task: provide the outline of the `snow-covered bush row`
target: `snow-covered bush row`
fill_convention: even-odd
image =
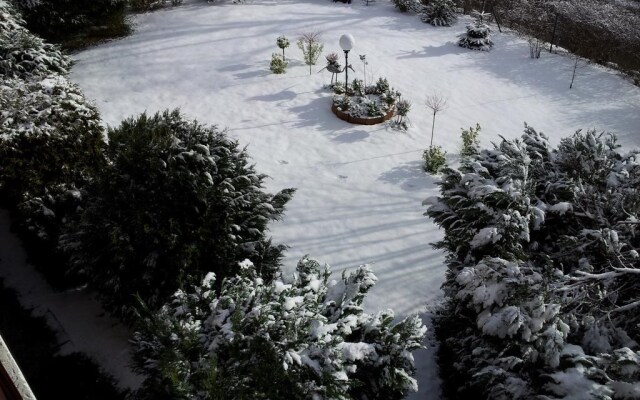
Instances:
[[[45,43],[22,26],[24,22],[18,16],[13,8],[4,2],[0,2],[0,76],[7,78],[15,77],[26,78],[32,75],[44,76],[53,73],[66,74],[70,65],[70,60],[65,56],[53,45]]]
[[[63,42],[66,46],[75,47],[83,46],[89,41],[97,40],[126,35],[130,30],[126,16],[127,0],[35,0],[23,1],[13,1],[25,19],[29,29],[47,40],[57,43]]]
[[[109,163],[98,171],[88,189],[88,198],[78,221],[69,221],[61,238],[61,248],[70,258],[70,268],[85,278],[102,296],[105,303],[118,311],[122,307],[134,304],[135,293],[152,308],[159,308],[172,293],[192,278],[199,280],[210,270],[222,278],[235,274],[237,262],[249,257],[255,264],[262,278],[271,279],[277,272],[283,246],[273,246],[266,237],[267,223],[280,217],[294,190],[289,188],[271,196],[262,190],[265,176],[256,172],[245,150],[215,127],[206,127],[183,118],[178,110],[125,119],[118,128],[110,129],[106,155]]]
[[[445,291],[447,303],[437,323],[437,333],[442,343],[441,368],[448,381],[447,392],[457,398],[477,398],[526,399],[542,396],[547,399],[635,399],[640,397],[640,239],[639,233],[640,201],[640,166],[637,152],[622,154],[613,135],[578,132],[563,140],[557,149],[552,149],[544,135],[527,126],[521,140],[503,141],[492,149],[484,150],[457,169],[445,168],[440,197],[427,200],[427,214],[445,229],[445,238],[436,245],[448,251]]]
[[[71,83],[63,76],[68,70],[69,60],[54,47],[45,43],[22,26],[22,22],[12,8],[4,1],[0,1],[0,102],[0,198],[6,207],[20,211],[18,225],[29,233],[29,237],[53,246],[57,238],[58,225],[70,206],[77,198],[78,190],[88,181],[92,169],[100,165],[102,161],[101,152],[103,133],[98,112],[83,96],[79,88]]]
[[[134,338],[136,368],[148,377],[143,387],[143,398],[238,399],[348,399],[386,400],[401,399],[409,392],[417,389],[416,381],[411,377],[414,369],[411,351],[420,348],[426,330],[418,316],[409,317],[395,324],[393,311],[384,311],[373,315],[363,312],[362,301],[377,279],[365,265],[337,280],[330,280],[330,271],[313,260],[305,258],[299,263],[295,274],[289,280],[281,276],[270,282],[261,279],[255,266],[248,261],[242,261],[240,275],[223,280],[220,291],[214,290],[216,277],[213,273],[206,275],[201,285],[187,291],[178,291],[162,310],[145,318]]]

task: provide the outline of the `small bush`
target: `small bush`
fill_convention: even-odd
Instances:
[[[336,101],[336,107],[337,107],[341,110],[346,112],[347,111],[351,108],[352,102],[350,97],[346,95],[340,97],[338,101]]]
[[[396,118],[394,122],[393,120],[392,127],[395,129],[402,131],[406,131],[408,128],[407,120],[407,116],[411,109],[411,103],[407,100],[401,99],[396,102]]]
[[[438,173],[446,164],[446,152],[442,150],[441,146],[432,146],[425,150],[423,154],[424,166],[424,171],[434,174]]]
[[[258,174],[249,162],[248,154],[216,127],[205,127],[194,121],[187,121],[177,110],[125,119],[119,127],[110,130],[107,154],[110,161],[96,176],[84,209],[78,221],[69,221],[59,247],[70,257],[70,272],[83,278],[98,291],[107,306],[118,312],[133,303],[135,293],[152,308],[159,307],[174,292],[192,278],[199,280],[206,271],[213,271],[222,278],[236,273],[237,261],[249,258],[255,262],[262,277],[269,279],[275,275],[283,246],[273,246],[266,237],[267,223],[280,217],[294,190],[287,189],[273,196],[263,191],[264,175]]]
[[[343,82],[337,82],[332,85],[332,89],[335,95],[342,95],[346,94],[346,91],[345,86]]]
[[[365,104],[365,109],[368,116],[371,117],[381,116],[384,115],[384,114],[381,109],[377,102],[373,101],[370,101]]]
[[[272,73],[278,74],[282,74],[286,72],[286,68],[289,64],[285,61],[283,56],[275,53],[273,53],[270,65],[270,69]]]
[[[414,370],[411,351],[420,348],[426,330],[417,315],[393,324],[394,314],[389,310],[370,315],[363,311],[362,303],[377,279],[365,265],[337,280],[330,280],[330,270],[305,257],[299,264],[293,277],[285,280],[282,276],[271,282],[263,281],[250,261],[243,262],[238,276],[226,279],[218,292],[214,289],[215,275],[209,273],[197,288],[176,292],[171,302],[158,313],[147,316],[135,335],[134,361],[138,370],[147,376],[144,386],[146,398],[245,399],[326,399],[391,400],[404,398],[408,392],[417,390],[417,383],[411,376]]]
[[[375,85],[377,94],[382,94],[387,92],[390,90],[390,86],[388,80],[385,78],[379,78]]]
[[[456,8],[454,1],[450,0],[431,0],[422,10],[421,20],[426,23],[436,26],[450,26],[457,21]]]
[[[402,12],[409,12],[407,11],[419,12],[422,8],[423,6],[419,0],[392,0],[392,2],[397,9]]]
[[[351,83],[351,89],[355,96],[363,96],[364,94],[364,85],[362,80],[360,79],[353,79]]]
[[[461,134],[462,143],[461,156],[464,157],[470,157],[479,153],[479,142],[478,138],[481,128],[479,124],[476,124],[476,127],[470,127],[468,130],[462,129]]]

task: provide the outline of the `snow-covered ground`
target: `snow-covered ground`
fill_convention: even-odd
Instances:
[[[271,225],[275,241],[291,246],[285,264],[289,272],[304,253],[332,265],[335,271],[369,262],[380,280],[366,303],[370,309],[393,308],[399,316],[424,311],[441,297],[439,287],[444,277],[443,255],[428,246],[443,235],[423,214],[422,200],[437,193],[436,180],[421,171],[421,151],[428,145],[432,117],[423,104],[428,94],[440,93],[448,98],[448,108],[437,117],[435,143],[448,150],[453,161],[460,146],[459,129],[481,123],[483,146],[502,137],[513,138],[521,134],[524,121],[549,135],[554,144],[581,127],[615,132],[627,148],[640,144],[640,90],[614,73],[591,65],[581,68],[573,89],[569,90],[572,62],[566,57],[544,53],[539,61],[530,59],[526,42],[510,34],[494,34],[495,50],[487,54],[457,47],[456,35],[464,31],[463,21],[450,28],[436,28],[422,23],[415,15],[402,14],[382,0],[367,7],[359,2],[348,5],[321,0],[281,1],[251,1],[243,5],[220,5],[194,0],[179,7],[135,16],[136,31],[132,36],[78,53],[71,77],[98,106],[108,124],[117,125],[122,118],[141,112],[180,107],[184,113],[205,123],[228,127],[231,135],[248,147],[259,171],[270,175],[269,188],[274,191],[286,187],[298,188],[283,221]],[[331,95],[321,87],[330,80],[329,72],[317,73],[325,64],[322,58],[311,74],[294,42],[300,32],[320,31],[325,44],[324,53],[341,52],[337,41],[343,33],[351,33],[357,41],[349,59],[356,71],[349,76],[362,78],[363,66],[357,55],[367,54],[367,80],[384,77],[413,104],[410,131],[401,134],[381,126],[355,126],[339,120],[330,112]],[[439,387],[432,349],[417,353],[419,392],[414,398],[438,398]],[[272,75],[268,69],[271,53],[278,52],[276,38],[284,33],[293,44],[286,52],[290,67],[285,75]]]

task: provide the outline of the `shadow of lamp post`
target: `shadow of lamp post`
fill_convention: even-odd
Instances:
[[[349,51],[354,47],[355,40],[351,34],[345,34],[340,37],[339,42],[340,46],[345,54],[345,88],[349,87],[348,86],[348,70],[349,66],[348,59],[348,55]]]

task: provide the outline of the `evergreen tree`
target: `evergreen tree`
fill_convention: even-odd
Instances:
[[[133,303],[135,293],[153,308],[158,308],[176,290],[191,279],[201,280],[205,272],[212,271],[222,277],[235,274],[237,260],[253,259],[261,276],[269,280],[275,276],[283,246],[272,246],[266,235],[267,223],[280,217],[294,190],[288,188],[273,196],[263,192],[264,176],[255,171],[245,150],[215,127],[208,127],[186,120],[176,110],[126,119],[118,128],[110,129],[107,153],[109,163],[99,171],[90,189],[86,205],[78,221],[69,221],[60,246],[69,255],[71,270],[85,279],[99,292],[107,305],[118,311]]]
[[[0,3],[0,76],[6,78],[17,78],[26,79],[32,76],[45,76],[49,74],[66,74],[70,66],[70,60],[55,47],[45,42],[30,32],[23,26],[24,22],[18,15],[14,8],[5,3]]]
[[[177,291],[173,298],[160,312],[145,318],[134,338],[136,368],[148,377],[143,387],[144,398],[163,399],[187,398],[196,399],[308,399],[312,398],[385,400],[403,398],[408,392],[417,390],[416,381],[411,377],[414,368],[411,351],[420,348],[426,330],[417,315],[393,324],[394,312],[386,311],[371,315],[363,312],[362,301],[377,279],[366,265],[336,281],[329,280],[330,271],[314,261],[304,257],[292,278],[286,280],[281,276],[269,283],[259,277],[254,265],[247,260],[240,264],[239,275],[223,281],[219,292],[214,289],[215,274],[209,273],[200,285],[187,291]]]
[[[75,47],[83,45],[87,39],[101,39],[125,35],[129,33],[129,28],[126,18],[127,0],[39,0],[16,2],[27,23],[28,28],[33,32],[52,42],[59,43],[64,42],[66,46]]]
[[[485,51],[490,51],[493,46],[493,42],[490,37],[491,30],[487,24],[483,21],[490,15],[486,13],[476,13],[474,22],[467,25],[466,30],[467,32],[460,35],[458,42],[459,46],[471,49]]]
[[[89,181],[93,170],[100,168],[104,160],[102,155],[103,133],[97,109],[86,100],[79,88],[68,81],[65,76],[71,61],[56,48],[44,42],[22,26],[23,22],[15,10],[4,2],[0,2],[0,98],[2,123],[0,127],[0,199],[6,208],[19,211],[19,215],[14,214],[18,227],[29,235],[22,238],[55,247],[60,223],[68,213],[73,212],[81,199],[80,189]]]
[[[637,390],[640,308],[640,257],[636,223],[640,208],[637,186],[640,182],[640,165],[635,152],[620,154],[614,136],[580,132],[563,140],[557,150],[551,149],[544,135],[527,126],[521,141],[503,141],[492,150],[484,150],[457,169],[445,169],[439,198],[427,199],[428,213],[445,231],[445,238],[436,246],[447,250],[447,277],[444,288],[448,302],[435,328],[442,343],[441,368],[453,384],[444,388],[451,396],[528,399],[537,396],[595,399],[634,398],[630,394]],[[620,373],[623,364],[628,367],[628,373]]]

